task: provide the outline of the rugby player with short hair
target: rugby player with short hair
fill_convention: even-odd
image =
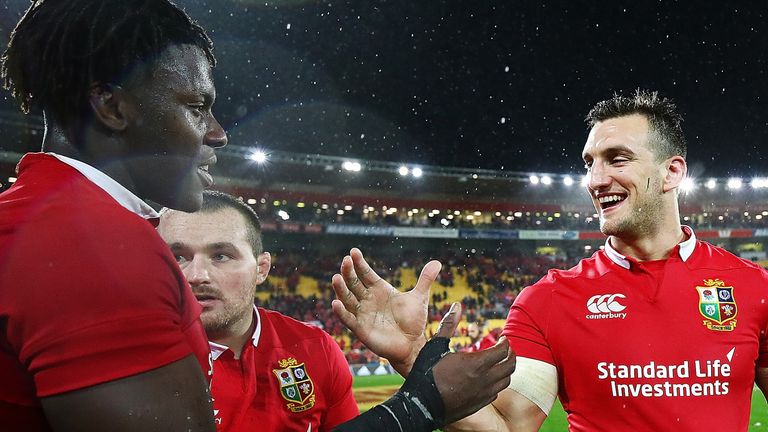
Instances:
[[[322,329],[295,320],[277,312],[254,306],[256,287],[265,281],[271,266],[271,255],[263,250],[260,221],[254,210],[241,200],[221,192],[205,191],[202,208],[194,213],[169,210],[162,212],[158,232],[168,245],[203,309],[201,319],[209,338],[215,370],[212,385],[216,425],[219,431],[271,430],[294,431],[327,431],[359,414],[352,392],[352,377],[346,359],[335,341]]]
[[[681,126],[682,119],[672,101],[652,92],[639,90],[630,97],[617,96],[597,104],[587,116],[590,132],[582,152],[588,179],[587,190],[600,217],[601,231],[608,236],[604,248],[569,270],[551,270],[544,278],[522,291],[511,308],[503,334],[519,357],[509,388],[502,391],[492,405],[463,420],[445,427],[449,430],[535,431],[540,428],[557,396],[567,413],[570,431],[688,431],[710,429],[747,431],[754,383],[765,393],[768,388],[768,301],[768,272],[759,266],[697,239],[692,229],[679,224],[678,189],[687,173],[686,145]],[[385,304],[368,297],[365,310],[391,316],[398,312]],[[386,347],[406,360],[414,356],[402,346]],[[355,314],[340,301],[336,307],[345,321]],[[369,321],[357,334],[376,335],[376,323]],[[343,281],[336,278],[337,295],[345,294]]]

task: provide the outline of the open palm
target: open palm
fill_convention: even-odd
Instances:
[[[364,259],[360,250],[355,248],[342,261],[340,273],[333,276],[333,287],[337,297],[332,304],[333,310],[362,343],[378,355],[388,359],[399,373],[406,375],[420,350],[426,341],[424,332],[427,322],[430,286],[440,272],[441,264],[437,261],[431,261],[425,265],[414,288],[407,292],[400,292],[376,274]]]

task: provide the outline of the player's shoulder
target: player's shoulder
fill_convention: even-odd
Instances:
[[[30,187],[12,191],[6,198],[13,203],[3,207],[12,210],[17,217],[19,225],[41,230],[51,229],[55,231],[66,230],[72,232],[80,231],[87,234],[111,237],[125,235],[133,236],[140,232],[152,232],[154,228],[139,216],[122,206],[104,190],[77,172],[67,175],[57,183],[45,179],[38,182],[34,180],[26,182]],[[62,171],[70,167],[55,167]],[[43,177],[37,174],[33,179]]]
[[[698,258],[695,263],[700,264],[704,264],[708,267],[737,268],[744,268],[763,269],[760,265],[736,255],[718,246],[699,240],[696,246],[695,256]]]
[[[566,269],[551,269],[538,281],[522,290],[516,302],[541,302],[546,303],[552,300],[553,296],[574,290],[578,290],[581,285],[585,283],[591,283],[593,280],[601,277],[609,271],[609,267],[604,264],[605,257],[601,257],[596,253],[590,257],[582,259],[573,267]]]
[[[691,264],[697,266],[713,269],[732,270],[741,269],[752,270],[766,275],[766,270],[761,266],[753,262],[738,256],[722,248],[703,241],[698,240],[694,256],[696,258]]]
[[[277,311],[258,307],[259,318],[266,324],[267,323],[285,340],[299,340],[320,339],[331,338],[321,327],[300,321]]]
[[[585,279],[595,279],[600,277],[606,273],[608,269],[602,261],[604,260],[596,253],[590,257],[580,260],[577,264],[570,268],[566,269],[550,269],[545,276],[540,279],[534,286],[543,286],[558,285],[559,283]]]

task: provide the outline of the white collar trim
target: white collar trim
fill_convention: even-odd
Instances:
[[[106,192],[122,206],[128,210],[146,219],[154,218],[158,218],[159,214],[150,206],[126,188],[104,173],[88,164],[69,157],[50,152],[46,154],[54,157],[78,171],[96,185]]]
[[[254,332],[251,338],[253,346],[257,347],[260,339],[261,329],[262,331],[261,321],[258,309],[254,304],[254,318],[256,322]],[[209,345],[211,353],[211,356],[214,361],[218,359],[219,356],[229,349],[229,347],[209,340]]]
[[[679,244],[679,249],[678,249],[680,258],[685,262],[689,259],[695,249],[696,243],[696,237],[694,232],[691,227],[685,225],[681,226],[684,232],[690,237]],[[605,248],[606,255],[616,264],[626,269],[630,269],[630,261],[623,255],[614,249],[610,243],[610,237],[606,239]]]

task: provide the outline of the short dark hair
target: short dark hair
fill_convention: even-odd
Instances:
[[[599,122],[609,119],[636,114],[641,114],[648,119],[650,133],[656,136],[654,140],[651,136],[648,141],[652,142],[658,161],[674,156],[686,157],[687,151],[687,146],[682,127],[683,118],[678,112],[673,100],[659,96],[658,92],[638,89],[630,98],[617,94],[610,99],[599,102],[590,110],[585,119],[590,128]]]
[[[0,74],[5,89],[10,90],[19,103],[22,111],[27,113],[32,104],[41,108],[66,130],[85,118],[89,105],[88,96],[92,83],[115,84],[126,78],[134,68],[142,64],[151,64],[168,46],[188,44],[202,48],[212,67],[216,65],[211,41],[203,29],[175,4],[167,0],[34,0],[12,32],[9,44],[1,59]]]
[[[251,245],[255,257],[262,253],[263,249],[261,226],[260,220],[255,210],[242,200],[226,193],[212,190],[205,190],[203,193],[203,201],[202,206],[199,212],[206,213],[211,213],[230,208],[242,215],[246,222],[247,236],[247,240]]]

